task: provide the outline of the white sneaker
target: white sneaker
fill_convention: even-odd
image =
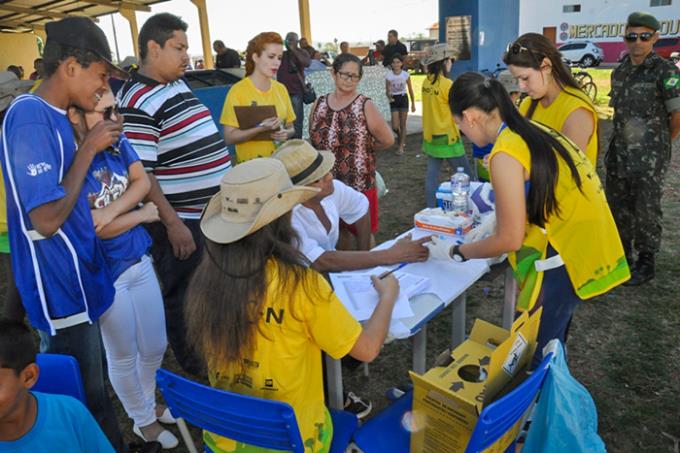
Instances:
[[[167,430],[163,430],[156,439],[146,439],[138,426],[134,425],[133,428],[133,432],[139,437],[146,442],[155,441],[159,442],[163,449],[173,449],[179,445],[179,441],[171,432]]]
[[[157,419],[160,423],[167,424],[176,424],[177,420],[173,417],[169,409],[169,408],[166,407],[164,411]]]

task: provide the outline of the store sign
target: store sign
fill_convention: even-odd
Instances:
[[[569,39],[605,38],[611,38],[622,37],[625,32],[626,23],[612,23],[608,24],[595,24],[569,25]],[[676,35],[680,33],[680,19],[666,20],[660,21],[659,35],[663,36]]]

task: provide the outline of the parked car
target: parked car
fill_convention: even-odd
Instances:
[[[564,59],[573,62],[578,63],[585,67],[599,66],[604,57],[604,52],[599,46],[591,41],[573,41],[562,45],[558,49],[561,53]]]
[[[663,58],[673,59],[673,54],[680,52],[680,38],[664,38],[659,40],[654,44],[653,49],[655,53]],[[619,58],[619,62],[623,60],[628,53],[627,48],[620,53]]]
[[[407,40],[409,52],[404,59],[404,68],[408,70],[413,70],[420,73],[423,69],[421,62],[426,52],[426,48],[438,42],[436,39],[430,39],[424,38],[422,39],[411,39]]]

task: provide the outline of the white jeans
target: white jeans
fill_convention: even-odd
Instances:
[[[145,255],[140,262],[127,269],[115,282],[115,296],[113,304],[101,317],[99,321],[107,359],[109,378],[116,393],[129,417],[140,427],[146,426],[156,421],[155,408],[155,375],[161,364],[167,344],[163,301],[159,284],[150,257]]]

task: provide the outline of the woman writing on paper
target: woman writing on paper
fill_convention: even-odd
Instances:
[[[434,236],[429,245],[432,256],[461,262],[471,258],[487,258],[507,253],[521,290],[517,306],[518,310],[534,310],[543,305],[537,347],[532,366],[537,366],[544,345],[555,337],[565,342],[573,312],[580,302],[602,294],[629,279],[630,275],[619,236],[595,168],[584,154],[570,141],[556,131],[526,119],[518,112],[499,81],[485,78],[478,73],[464,73],[454,83],[449,101],[452,114],[461,131],[478,146],[494,143],[489,159],[491,176],[495,196],[497,227],[487,238],[455,246]]]
[[[361,325],[350,315],[321,274],[307,267],[304,258],[295,247],[296,235],[291,225],[290,209],[318,194],[318,189],[293,185],[284,166],[278,159],[253,159],[237,166],[223,176],[220,190],[206,207],[200,225],[206,239],[204,255],[189,287],[185,311],[189,338],[207,362],[211,386],[247,395],[287,402],[293,407],[306,451],[328,452],[333,434],[332,420],[324,402],[321,350],[338,359],[348,354],[360,360],[371,361],[378,355],[386,335],[400,286],[393,276],[371,280],[379,295],[379,302],[370,319]],[[243,445],[206,431],[203,439],[212,452],[242,451]]]
[[[268,157],[275,151],[276,144],[284,141],[293,136],[294,132],[293,123],[296,117],[286,87],[273,79],[281,63],[283,52],[283,42],[279,34],[272,32],[265,32],[259,34],[249,41],[246,52],[246,77],[236,84],[229,90],[223,109],[220,121],[224,128],[224,136],[226,144],[235,144],[237,163],[258,157]],[[255,126],[248,129],[241,129],[235,110],[235,106],[275,106],[276,116],[264,120]],[[270,140],[256,139],[264,133],[269,133]]]

